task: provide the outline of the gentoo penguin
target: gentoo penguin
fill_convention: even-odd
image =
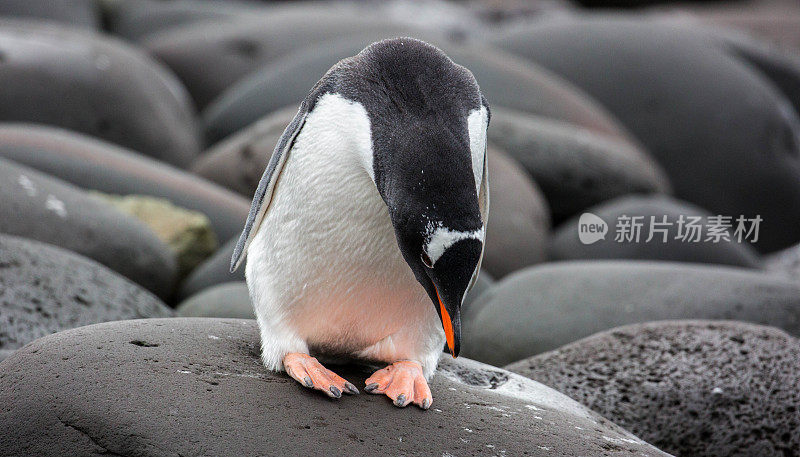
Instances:
[[[366,392],[387,394],[398,407],[413,403],[427,410],[433,401],[427,382],[434,372],[445,341],[454,358],[459,354],[461,332],[460,307],[465,294],[475,281],[481,263],[489,202],[486,150],[486,134],[490,113],[473,74],[430,44],[406,37],[375,42],[357,55],[338,62],[314,86],[278,142],[254,196],[250,212],[232,258],[231,272],[247,257],[245,273],[262,340],[262,359],[268,370],[283,371],[306,387],[318,389],[331,397],[359,393],[356,387],[323,366],[314,356],[336,360],[351,359],[390,364],[367,379]]]

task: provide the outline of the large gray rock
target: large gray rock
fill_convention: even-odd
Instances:
[[[647,21],[601,16],[592,18],[568,19],[543,22],[506,33],[494,40],[497,45],[526,57],[554,71],[598,99],[634,133],[666,170],[678,197],[703,207],[715,214],[763,218],[761,238],[756,247],[763,252],[773,251],[800,241],[800,226],[796,222],[800,216],[800,118],[774,82],[711,37],[701,39],[687,28]]]
[[[611,419],[664,450],[680,456],[777,456],[796,455],[800,450],[800,392],[797,388],[797,380],[800,375],[800,341],[775,328],[730,321],[671,321],[632,325],[603,332],[550,352],[515,363],[505,368],[552,387]]]
[[[741,231],[741,242],[736,234],[737,222],[732,220],[727,240],[710,238],[707,226],[710,213],[691,204],[663,196],[626,196],[589,208],[588,212],[601,218],[608,226],[606,237],[590,244],[585,244],[579,240],[580,220],[577,216],[559,226],[553,236],[550,253],[553,260],[613,259],[656,260],[719,264],[755,268],[761,264],[758,254]],[[624,233],[632,224],[633,218],[637,218],[641,225],[640,238],[628,240],[616,234]],[[696,223],[700,225],[699,238],[695,238],[687,228],[687,222],[701,217]],[[666,230],[666,242],[663,233],[659,230]],[[665,216],[667,225],[663,225]],[[748,229],[751,224],[744,224]]]
[[[488,145],[488,169],[491,200],[482,267],[494,276],[499,278],[517,270],[546,260],[551,227],[549,208],[540,190],[521,166],[501,149]]]
[[[251,319],[255,319],[253,307],[251,303],[247,286],[243,280],[215,285],[203,290],[181,302],[176,308],[177,315],[181,317],[205,317]]]
[[[263,4],[230,0],[222,2],[212,2],[192,0],[172,0],[167,2],[158,0],[115,1],[111,0],[105,18],[107,29],[114,34],[131,41],[139,41],[152,34],[178,27],[183,27],[203,23],[207,29],[222,22],[244,19],[254,14],[272,10]]]
[[[97,29],[99,25],[100,14],[96,2],[92,0],[3,0],[0,4],[0,17],[25,19],[29,20],[50,21],[76,27],[91,29]]]
[[[0,364],[0,422],[6,426],[0,437],[0,455],[74,456],[107,455],[192,455],[236,456],[265,454],[324,456],[338,453],[350,455],[501,455],[564,456],[634,455],[667,456],[555,390],[503,370],[463,359],[455,361],[445,356],[431,385],[434,401],[431,410],[397,409],[385,397],[362,394],[333,400],[303,387],[284,374],[267,373],[258,356],[258,329],[254,320],[179,318],[175,319],[122,321],[80,328],[45,337],[20,350]],[[368,372],[356,366],[334,368],[357,385],[363,386]]]
[[[250,196],[244,198],[184,171],[117,146],[80,134],[56,128],[26,124],[0,124],[0,156],[39,170],[83,188],[121,195],[147,195],[164,198],[181,207],[201,212],[208,217],[217,236],[224,240],[239,235],[249,210]]]
[[[91,260],[51,245],[6,235],[0,235],[0,351],[12,351],[37,338],[63,330],[94,323],[124,319],[171,316],[171,312],[161,301],[143,289]],[[10,353],[0,354],[0,360]]]
[[[465,356],[497,365],[503,365],[550,350],[597,332],[622,325],[656,320],[679,319],[732,319],[776,326],[794,335],[800,335],[800,285],[784,278],[740,268],[660,262],[618,261],[589,261],[552,263],[526,269],[509,276],[481,295],[474,305],[480,309],[464,324],[462,352]]]
[[[245,268],[241,267],[231,274],[230,269],[230,264],[234,248],[238,240],[238,236],[230,239],[224,244],[209,258],[192,271],[190,275],[184,280],[180,287],[178,295],[179,299],[184,299],[215,285],[227,282],[245,280],[244,273]]]
[[[428,32],[418,32],[414,36],[437,45],[457,63],[469,69],[479,82],[482,92],[492,107],[503,106],[575,124],[627,143],[628,136],[606,110],[573,86],[549,72],[521,59],[495,49],[477,45],[456,44]],[[393,35],[384,31],[363,32],[335,41],[299,49],[257,69],[228,88],[203,111],[203,119],[207,138],[213,142],[226,137],[272,112],[287,106],[298,106],[309,90],[326,71],[341,59],[355,55],[371,43]]]
[[[489,141],[504,149],[526,169],[541,188],[549,204],[555,221],[559,222],[593,205],[612,198],[632,193],[664,193],[670,191],[670,185],[663,170],[651,157],[631,143],[593,132],[575,125],[543,118],[512,110],[493,108],[491,123],[488,133]]]
[[[130,279],[163,298],[171,297],[178,273],[175,254],[143,223],[90,196],[81,190],[61,181],[10,161],[0,159],[0,193],[4,202],[0,207],[0,233],[20,236],[56,245],[93,259]]]
[[[269,14],[259,14],[247,19],[218,23],[212,28],[202,22],[172,29],[147,36],[142,42],[142,46],[173,70],[181,80],[201,110],[227,88],[246,75],[301,46],[309,45],[351,34],[355,30],[360,32],[369,31],[384,33],[386,38],[407,35],[413,28],[400,25],[362,9],[357,9],[349,5],[337,5],[317,3],[293,5],[271,10]],[[312,83],[319,79],[320,75],[316,75]]]
[[[174,165],[185,166],[199,153],[200,143],[196,120],[188,95],[175,77],[145,54],[119,41],[65,27],[0,20],[0,53],[2,60],[0,67],[0,121],[29,122],[58,126],[95,136],[124,146]]]

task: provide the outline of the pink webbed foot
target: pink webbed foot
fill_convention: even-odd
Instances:
[[[425,378],[420,364],[410,361],[398,361],[372,374],[366,381],[365,390],[370,393],[387,395],[393,402],[394,406],[405,407],[411,402],[426,410],[432,405],[432,394]]]
[[[351,383],[326,368],[315,358],[307,354],[299,353],[289,353],[284,357],[283,362],[287,374],[308,388],[313,388],[321,391],[332,398],[340,398],[342,393],[353,394],[359,394],[358,389]]]

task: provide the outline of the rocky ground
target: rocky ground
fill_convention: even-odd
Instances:
[[[665,2],[658,0],[416,0],[325,2],[245,0],[8,0],[0,2],[0,323],[0,456],[480,455],[593,456],[800,456],[800,32],[800,4],[793,0]],[[491,213],[480,279],[463,303],[463,359],[443,356],[431,386],[435,403],[429,411],[396,409],[383,397],[363,394],[334,401],[306,390],[285,375],[268,372],[259,361],[259,341],[243,270],[229,273],[230,259],[255,189],[277,141],[305,94],[331,65],[379,39],[402,35],[428,40],[473,72],[493,111],[488,137]],[[362,388],[368,367],[348,365],[336,369]]]

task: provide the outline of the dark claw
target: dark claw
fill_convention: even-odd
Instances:
[[[426,398],[426,399],[423,400],[422,405],[422,409],[426,410],[430,408],[431,402],[430,400]]]
[[[329,390],[333,395],[336,398],[340,398],[342,394],[340,390],[335,386],[331,386]]]
[[[350,394],[358,394],[360,393],[358,389],[351,383],[350,382],[346,382],[344,386],[345,386],[346,392]]]
[[[405,394],[400,394],[395,401],[395,406],[402,407],[404,407],[406,398],[405,399]]]
[[[310,388],[315,387],[311,378],[307,376],[307,377],[304,378],[305,385]]]
[[[372,383],[370,384],[365,386],[365,391],[369,393],[371,393],[372,392],[378,388],[378,383]]]

